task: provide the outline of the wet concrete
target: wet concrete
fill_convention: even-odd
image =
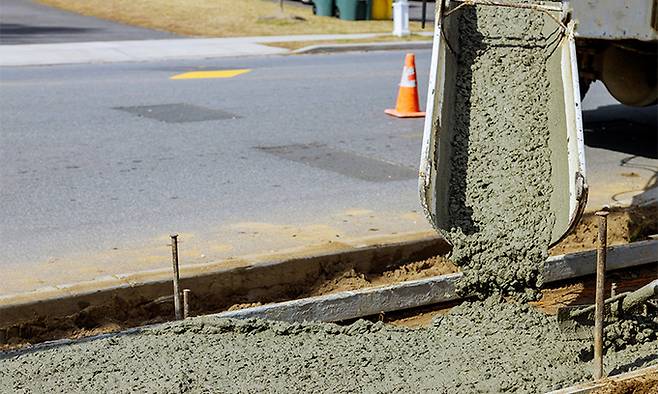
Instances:
[[[512,293],[526,292],[531,300],[534,296],[532,289],[542,286],[541,272],[555,220],[549,206],[552,189],[548,122],[550,80],[547,68],[548,55],[556,45],[545,25],[553,22],[541,13],[518,9],[479,6],[465,8],[450,18],[459,18],[459,29],[457,85],[449,208],[452,231],[447,236],[454,245],[453,260],[464,269],[465,277],[461,284],[461,293],[478,294],[483,297],[494,292]]]
[[[433,327],[415,330],[362,321],[346,326],[330,324],[288,324],[256,320],[238,321],[202,317],[145,329],[141,333],[88,341],[0,359],[0,392],[208,392],[220,389],[226,392],[505,392],[542,392],[587,380],[591,375],[589,343],[565,340],[553,319],[522,304],[505,304],[496,299],[484,302],[466,303],[436,321]],[[658,363],[658,344],[654,341],[629,346],[619,351],[609,350],[606,356],[606,372],[615,373]]]

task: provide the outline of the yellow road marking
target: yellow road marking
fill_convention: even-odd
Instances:
[[[251,69],[234,69],[232,70],[219,70],[199,71],[189,72],[175,75],[169,78],[173,80],[184,79],[198,79],[221,78],[231,78],[251,71]]]

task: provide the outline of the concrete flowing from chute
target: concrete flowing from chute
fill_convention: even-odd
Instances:
[[[542,34],[544,23],[553,22],[538,12],[489,6],[465,7],[451,18],[459,18],[459,45],[453,150],[449,200],[449,211],[452,230],[447,236],[454,246],[452,260],[464,270],[464,278],[459,285],[463,294],[485,297],[494,292],[524,294],[530,299],[536,296],[534,289],[541,286],[543,263],[546,259],[554,218],[550,210],[551,180],[548,116],[550,81],[547,68],[548,54],[557,45],[551,36]]]

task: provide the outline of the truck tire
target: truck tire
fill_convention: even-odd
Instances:
[[[656,54],[645,52],[639,49],[617,45],[611,45],[604,51],[602,56],[601,79],[612,96],[622,103],[628,105],[640,107],[654,104],[658,99],[658,83],[656,73],[657,65]]]

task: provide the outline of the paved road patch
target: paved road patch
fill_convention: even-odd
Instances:
[[[187,79],[199,79],[230,78],[247,73],[251,71],[250,69],[235,69],[233,70],[216,70],[200,71],[188,72],[172,76],[170,79],[174,80]]]
[[[167,104],[143,106],[117,107],[115,109],[121,110],[137,116],[153,119],[168,123],[180,123],[204,121],[216,120],[235,119],[239,118],[237,115],[217,109],[213,109],[184,103],[176,103],[172,104]]]
[[[343,175],[362,180],[374,182],[382,182],[412,179],[417,177],[417,171],[408,167],[334,148],[323,144],[312,143],[310,144],[296,144],[284,146],[258,147],[257,149],[291,161],[305,164],[309,166],[338,173]]]

